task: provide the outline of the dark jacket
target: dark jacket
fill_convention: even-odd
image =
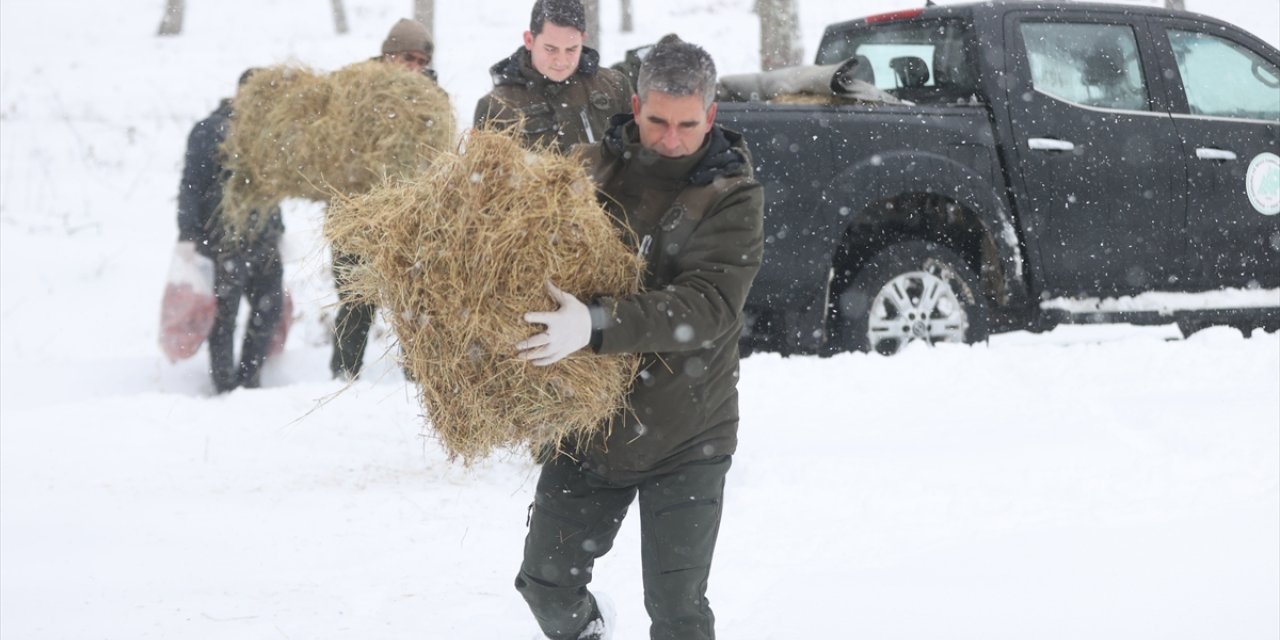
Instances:
[[[641,353],[641,371],[628,398],[629,408],[611,422],[608,438],[598,437],[582,450],[586,469],[611,480],[627,481],[669,471],[683,464],[733,454],[737,443],[738,407],[737,386],[743,304],[760,265],[763,248],[763,188],[752,177],[750,157],[741,135],[715,126],[694,155],[676,159],[663,158],[641,146],[632,115],[616,116],[604,142],[583,149],[601,193],[600,202],[629,233],[648,264],[641,293],[625,298],[599,297],[590,303],[593,324],[592,347],[601,354]]]
[[[198,252],[210,257],[222,250],[252,250],[254,246],[277,243],[284,228],[279,208],[272,206],[266,227],[251,241],[238,242],[235,247],[225,246],[223,227],[219,216],[223,185],[231,174],[222,164],[221,146],[226,137],[233,113],[231,100],[225,98],[214,112],[194,126],[189,136],[178,197],[178,215],[179,241],[193,241]]]
[[[473,125],[479,128],[490,122],[502,129],[514,126],[523,118],[524,126],[522,133],[526,146],[551,146],[562,153],[575,144],[596,142],[602,139],[612,115],[630,112],[631,89],[626,79],[615,70],[599,67],[599,53],[584,46],[577,71],[563,82],[553,82],[532,67],[530,53],[522,47],[513,54],[490,68],[494,89],[477,102]]]

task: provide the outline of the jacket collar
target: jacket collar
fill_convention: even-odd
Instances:
[[[434,68],[430,67],[426,67],[422,69],[421,73],[439,85],[438,75]],[[389,62],[387,53],[382,55],[376,56],[369,59],[370,61]]]
[[[231,98],[223,98],[214,112],[215,115],[222,119],[227,119],[232,118],[234,114],[233,101]]]
[[[710,184],[717,179],[751,174],[750,156],[746,148],[745,140],[741,134],[714,124],[701,147],[694,155],[700,156],[687,173],[687,180],[690,185],[703,186]],[[617,114],[612,117],[602,145],[607,154],[617,157],[627,157],[630,147],[639,147],[638,131],[633,114]]]

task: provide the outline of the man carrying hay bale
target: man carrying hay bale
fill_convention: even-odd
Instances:
[[[355,379],[361,371],[369,333],[376,313],[376,306],[355,300],[346,294],[348,274],[361,263],[355,256],[335,251],[333,255],[333,276],[339,299],[339,307],[335,316],[333,349],[330,362],[332,376],[341,379]],[[402,18],[393,26],[381,46],[382,55],[375,60],[398,65],[423,74],[435,82],[436,74],[429,66],[432,60],[434,46],[425,26],[416,21]]]
[[[616,116],[602,143],[581,148],[599,188],[599,199],[617,223],[634,233],[636,249],[647,263],[641,292],[624,296],[596,296],[585,303],[547,283],[548,293],[559,303],[558,311],[526,313],[525,320],[540,332],[516,345],[522,358],[546,367],[585,347],[599,354],[640,354],[640,372],[627,398],[628,406],[605,429],[561,446],[562,452],[543,464],[530,517],[523,562],[515,583],[547,637],[559,640],[608,638],[614,631],[610,606],[587,590],[595,560],[608,551],[632,502],[639,496],[645,600],[652,639],[713,639],[714,618],[705,596],[721,516],[724,482],[737,443],[739,339],[744,301],[761,262],[763,189],[752,177],[750,156],[740,135],[714,125],[716,74],[711,57],[697,45],[671,40],[655,47],[642,64],[630,115]]]
[[[435,71],[430,66],[433,57],[434,45],[425,26],[413,19],[401,18],[391,29],[381,45],[381,54],[377,60],[397,63],[409,69],[423,74],[435,81],[437,77]]]
[[[216,392],[223,393],[239,387],[259,387],[261,367],[267,356],[283,306],[282,265],[278,245],[284,227],[279,206],[270,204],[258,234],[232,237],[226,235],[221,217],[224,185],[231,174],[224,167],[220,148],[227,135],[233,116],[233,100],[225,99],[209,117],[195,125],[189,137],[178,201],[179,242],[193,242],[195,251],[214,261],[214,292],[218,309],[209,335],[210,371]],[[234,337],[241,296],[248,297],[250,312],[239,360],[234,358]],[[243,87],[256,70],[251,68],[241,75],[239,85]],[[250,215],[257,218],[261,210],[254,210]]]
[[[532,10],[530,28],[523,36],[524,44],[515,53],[490,68],[494,89],[478,101],[473,122],[478,130],[490,124],[499,128],[522,127],[521,133],[526,145],[566,151],[574,144],[596,142],[601,139],[611,116],[628,110],[631,92],[627,79],[615,70],[601,66],[599,53],[583,44],[586,36],[586,15],[580,0],[537,0]]]

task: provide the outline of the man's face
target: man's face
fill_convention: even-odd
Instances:
[[[643,101],[637,96],[632,96],[632,106],[639,132],[641,145],[665,157],[676,158],[687,156],[698,150],[714,122],[717,106],[714,101],[709,108],[703,108],[703,98],[697,95],[675,96],[651,89]]]
[[[425,53],[418,51],[406,51],[390,54],[387,56],[389,60],[413,71],[421,73],[427,68],[429,61]]]
[[[544,23],[542,32],[536,36],[527,30],[524,34],[524,46],[530,51],[533,68],[554,82],[562,82],[575,73],[579,65],[585,34],[573,27],[560,26],[548,21]]]

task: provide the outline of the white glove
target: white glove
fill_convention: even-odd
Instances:
[[[532,361],[535,366],[546,366],[554,363],[589,344],[591,332],[591,319],[588,307],[575,297],[560,290],[548,281],[546,287],[548,293],[559,305],[559,309],[551,312],[527,312],[523,317],[526,322],[545,325],[545,331],[520,342],[516,346],[519,358]]]

